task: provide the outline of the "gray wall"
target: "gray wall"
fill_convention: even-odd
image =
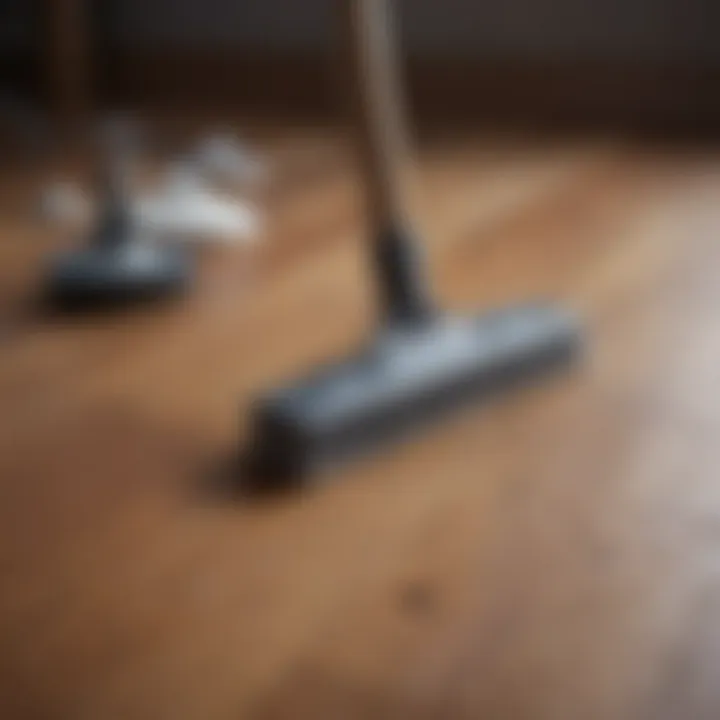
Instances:
[[[27,9],[28,4],[27,0],[0,0],[0,50],[6,50],[11,51],[23,48],[28,44],[32,35],[32,27],[31,16]]]
[[[526,55],[620,59],[633,58],[660,60],[670,57],[692,60],[700,56],[720,59],[714,26],[720,31],[720,16],[712,0],[404,0],[400,3],[402,24],[407,44],[412,51],[445,55]],[[331,0],[122,0],[118,4],[119,30],[125,43],[141,47],[163,44],[176,46],[255,47],[267,42],[278,48],[312,48],[326,41],[330,30]]]

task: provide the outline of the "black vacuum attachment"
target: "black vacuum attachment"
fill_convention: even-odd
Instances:
[[[265,485],[301,478],[321,467],[399,436],[471,398],[489,394],[562,365],[572,358],[578,345],[578,327],[570,313],[545,305],[508,308],[468,318],[438,314],[430,301],[417,246],[407,232],[402,217],[402,184],[399,177],[402,134],[392,67],[386,0],[341,0],[353,60],[357,130],[365,174],[374,233],[373,264],[386,317],[377,337],[356,357],[324,369],[296,385],[278,391],[261,400],[256,406],[248,457],[252,477]]]
[[[109,153],[105,159],[101,180],[102,190],[99,221],[86,247],[64,253],[54,259],[48,272],[46,283],[46,297],[52,304],[70,308],[95,308],[126,304],[163,297],[181,292],[189,283],[192,272],[192,265],[186,248],[157,237],[149,237],[136,225],[131,212],[128,184],[129,149],[116,134],[108,138]]]

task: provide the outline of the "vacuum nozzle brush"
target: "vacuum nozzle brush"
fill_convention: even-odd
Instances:
[[[531,306],[504,309],[474,318],[441,318],[427,324],[390,330],[380,335],[375,344],[356,358],[324,370],[293,387],[276,392],[259,404],[250,453],[251,470],[260,478],[283,480],[308,474],[324,466],[397,437],[467,400],[489,395],[537,374],[561,366],[572,358],[578,346],[577,324],[571,315],[551,307]]]
[[[137,301],[155,299],[181,293],[189,284],[192,270],[189,256],[185,249],[168,246],[155,246],[139,242],[133,245],[128,244],[115,248],[91,246],[77,251],[67,253],[55,259],[47,278],[46,296],[54,305],[71,308],[102,307],[128,304]]]

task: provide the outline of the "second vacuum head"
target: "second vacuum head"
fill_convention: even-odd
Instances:
[[[51,301],[63,305],[100,306],[131,303],[135,301],[159,298],[182,292],[189,285],[192,275],[192,265],[186,248],[174,245],[161,245],[138,243],[126,243],[111,247],[96,245],[65,253],[56,258],[50,268],[47,281],[47,295]]]

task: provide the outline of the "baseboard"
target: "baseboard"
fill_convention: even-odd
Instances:
[[[577,61],[416,59],[409,62],[406,74],[413,109],[420,122],[465,125],[491,124],[511,128],[553,130],[613,129],[654,132],[698,132],[714,134],[720,127],[720,102],[716,88],[720,87],[720,69],[669,62],[658,64]],[[113,65],[108,85],[112,97],[129,103],[175,105],[180,108],[237,108],[248,114],[286,115],[290,118],[334,116],[338,107],[337,74],[330,57],[317,53],[243,53],[187,52],[130,52]]]

